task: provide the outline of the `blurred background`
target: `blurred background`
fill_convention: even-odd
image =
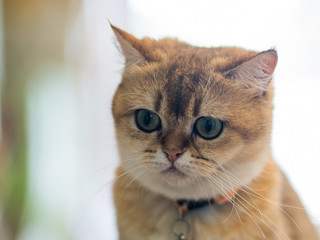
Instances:
[[[242,0],[200,0],[194,1],[188,0],[57,0],[53,1],[33,0],[0,0],[0,88],[1,92],[0,163],[0,240],[93,240],[117,239],[117,235],[111,191],[114,170],[118,161],[111,112],[112,96],[120,80],[123,60],[114,45],[114,36],[108,24],[108,19],[115,25],[128,31],[139,37],[150,36],[156,38],[171,36],[199,46],[239,46],[258,51],[276,47],[279,55],[279,62],[275,74],[275,105],[272,143],[274,156],[288,176],[300,195],[314,222],[320,225],[320,194],[318,184],[320,180],[320,70],[320,0],[270,0],[266,1]]]

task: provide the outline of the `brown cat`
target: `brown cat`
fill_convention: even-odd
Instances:
[[[260,53],[232,47],[206,48],[194,47],[174,39],[164,39],[157,41],[149,38],[139,39],[116,27],[112,26],[126,61],[121,82],[113,99],[113,113],[120,156],[121,160],[114,186],[114,201],[116,206],[119,235],[120,240],[174,240],[178,239],[199,240],[230,239],[234,240],[267,239],[317,239],[315,230],[298,197],[273,159],[270,148],[270,135],[272,124],[273,97],[272,76],[277,63],[277,52],[273,49]]]

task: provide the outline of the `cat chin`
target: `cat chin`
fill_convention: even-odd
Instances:
[[[217,184],[205,180],[198,180],[194,182],[190,181],[186,181],[186,179],[182,178],[179,181],[178,178],[175,182],[169,183],[167,178],[165,181],[163,179],[152,176],[144,177],[143,181],[140,182],[138,178],[139,183],[152,192],[165,196],[171,199],[195,199],[193,200],[204,199],[215,198],[226,194],[225,189],[221,189],[221,185]],[[242,176],[238,175],[238,179],[239,181],[237,185],[238,187],[248,185],[259,173],[263,168],[264,164],[258,164],[260,165],[254,164],[248,168],[256,168],[254,172],[255,173],[243,175]]]
[[[193,200],[215,198],[226,194],[226,188],[221,188],[222,184],[216,184],[203,178],[197,179],[191,178],[186,175],[173,172],[168,174],[151,173],[146,175],[141,179],[137,176],[142,175],[133,176],[142,186],[154,193],[162,195],[172,199],[195,199]],[[232,163],[224,166],[225,168],[237,181],[232,184],[238,188],[247,185],[262,172],[264,167],[268,160],[268,155],[262,153],[255,160],[240,164],[240,165]],[[230,186],[230,182],[226,182],[222,185],[226,185]]]
[[[143,182],[138,181],[146,188],[151,191],[157,194],[160,194],[167,197],[171,199],[177,199],[181,198],[192,199],[203,199],[216,197],[220,195],[220,189],[212,183],[206,182],[196,181],[196,183],[190,182],[192,181],[187,181],[183,178],[172,183],[168,183],[168,178],[165,182],[161,179],[154,176],[144,178]]]

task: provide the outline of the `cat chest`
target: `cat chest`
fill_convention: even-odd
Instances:
[[[222,220],[229,216],[222,216],[215,211],[207,207],[201,210],[199,210],[193,213],[189,213],[185,216],[184,220],[188,226],[186,230],[185,224],[180,225],[180,228],[174,229],[178,216],[176,209],[157,211],[149,211],[149,219],[146,219],[142,225],[136,229],[136,238],[131,237],[127,239],[135,240],[133,239],[146,240],[223,240],[233,240],[240,239],[239,236],[235,237],[231,234],[226,234],[225,229],[228,223],[222,224]],[[183,234],[185,238],[179,236],[179,232]],[[140,228],[144,228],[143,232]]]

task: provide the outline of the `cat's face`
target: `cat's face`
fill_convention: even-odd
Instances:
[[[122,168],[143,186],[172,198],[202,198],[215,197],[225,193],[232,183],[246,184],[260,172],[267,158],[269,143],[272,113],[272,93],[269,84],[276,61],[276,51],[271,51],[259,54],[235,48],[225,48],[211,49],[197,48],[168,39],[157,42],[149,39],[143,41],[129,38],[133,37],[118,29],[115,30],[125,56],[129,52],[130,63],[125,68],[122,81],[114,97],[113,104],[113,112]],[[257,83],[254,78],[265,82]],[[257,70],[252,69],[258,65]]]

